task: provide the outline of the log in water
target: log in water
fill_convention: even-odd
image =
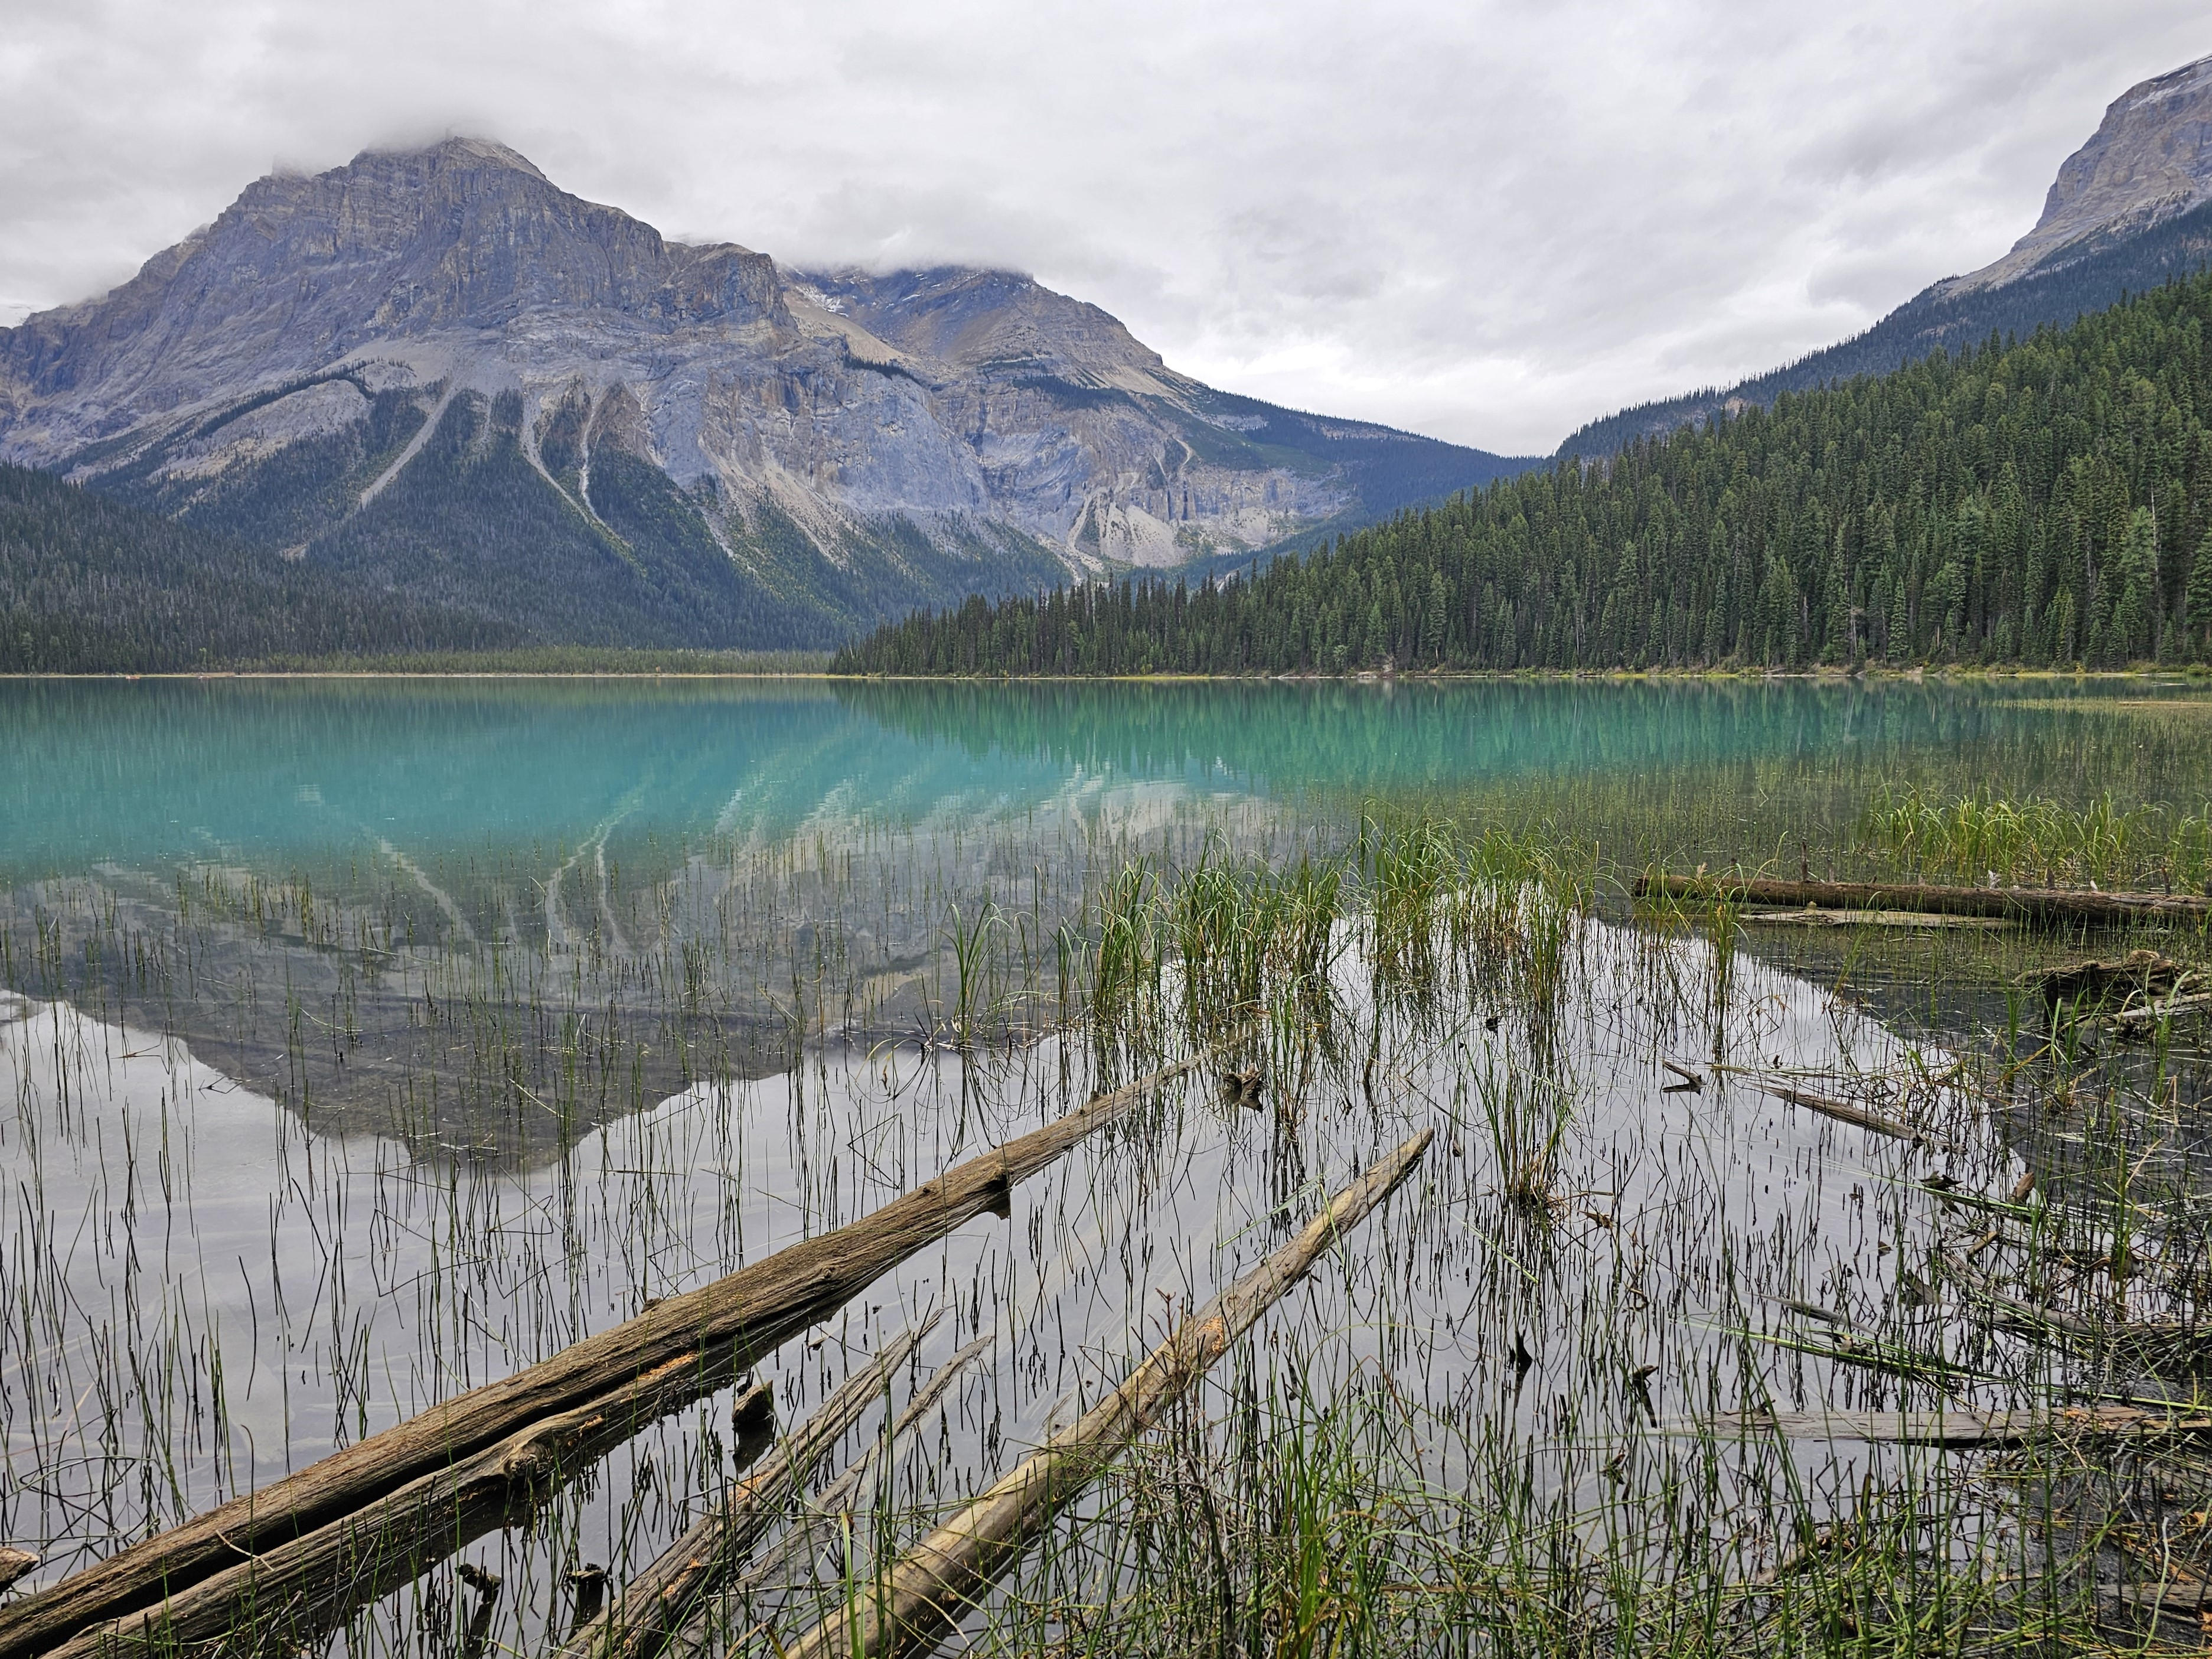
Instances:
[[[1863,884],[1737,877],[1645,875],[1635,882],[1635,896],[1731,901],[1822,908],[2010,917],[2040,924],[2074,921],[2108,926],[2148,920],[2212,918],[2212,897],[2064,889],[1950,887],[1914,884]]]
[[[615,1604],[577,1630],[558,1650],[555,1659],[651,1659],[689,1615],[744,1562],[769,1528],[780,1522],[818,1464],[874,1401],[886,1392],[892,1375],[912,1356],[929,1327],[925,1325],[893,1342],[842,1384],[779,1451],[627,1583]]]
[[[729,1344],[714,1352],[691,1352],[670,1359],[613,1395],[536,1424],[470,1459],[419,1478],[372,1504],[178,1590],[155,1604],[84,1632],[48,1654],[47,1659],[172,1653],[196,1644],[230,1641],[250,1650],[304,1650],[324,1639],[352,1612],[410,1583],[430,1565],[496,1528],[522,1520],[558,1487],[653,1421],[737,1380]],[[740,1415],[768,1424],[773,1413],[766,1388],[757,1384],[741,1401]]]

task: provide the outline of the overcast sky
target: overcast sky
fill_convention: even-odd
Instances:
[[[467,131],[510,143],[568,190],[622,207],[678,237],[737,240],[791,261],[1009,264],[1113,311],[1174,365],[1225,388],[1512,453],[1548,452],[1574,426],[1621,405],[1760,371],[1860,329],[1934,279],[1990,261],[2032,225],[2055,169],[2128,85],[2212,52],[2204,0],[1606,3],[1045,3],[431,0],[300,5],[276,0],[9,0],[0,31],[0,322],[101,291],[220,210],[272,165],[319,171],[366,148]]]

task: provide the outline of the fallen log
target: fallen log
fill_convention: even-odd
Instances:
[[[2212,1329],[2193,1322],[2119,1319],[2096,1321],[2045,1304],[2030,1304],[2009,1294],[1993,1279],[1973,1267],[1954,1250],[1945,1250],[1941,1256],[1946,1274],[1964,1285],[1971,1296],[1996,1310],[2011,1327],[2030,1334],[2055,1334],[2097,1348],[2126,1345],[2139,1353],[2172,1352],[2178,1346],[2197,1351],[2212,1340]]]
[[[1812,1092],[1770,1076],[1732,1066],[1717,1066],[1713,1069],[1741,1076],[1759,1092],[1862,1129],[1919,1145],[1929,1144],[1925,1133],[1913,1126],[1848,1103]]]
[[[1334,1198],[1298,1236],[1182,1322],[1123,1384],[982,1494],[960,1515],[912,1547],[866,1595],[855,1630],[844,1614],[833,1616],[781,1651],[784,1659],[808,1659],[927,1652],[934,1649],[982,1593],[1018,1561],[1028,1546],[1111,1460],[1198,1380],[1350,1228],[1365,1218],[1417,1165],[1434,1136],[1425,1130],[1388,1156]]]
[[[171,1653],[192,1645],[219,1641],[256,1651],[303,1650],[328,1636],[350,1613],[411,1582],[431,1565],[484,1534],[525,1518],[561,1486],[652,1422],[737,1380],[729,1344],[716,1352],[678,1355],[605,1399],[538,1423],[469,1460],[419,1479],[363,1510],[181,1589],[155,1605],[83,1632],[49,1652],[48,1659]],[[772,1420],[768,1389],[757,1386],[739,1401],[740,1420]]]
[[[2099,1324],[2060,1309],[2029,1304],[2009,1294],[1995,1279],[1970,1265],[1957,1251],[1946,1249],[1940,1256],[1945,1273],[1966,1287],[1969,1293],[2009,1316],[2012,1321],[2033,1329],[2046,1329],[2082,1340],[2097,1340],[2106,1334]]]
[[[144,1609],[221,1571],[362,1510],[414,1480],[462,1462],[524,1426],[619,1389],[683,1355],[728,1346],[733,1364],[748,1365],[846,1303],[888,1271],[969,1219],[1007,1206],[1012,1184],[1048,1164],[1091,1134],[1125,1116],[1154,1088],[1204,1064],[1237,1041],[1233,1037],[1091,1102],[1059,1120],[953,1168],[855,1223],[793,1245],[702,1287],[678,1296],[511,1376],[465,1392],[257,1491],[240,1496],[0,1610],[0,1659],[33,1659],[85,1629]]]
[[[1674,1419],[1660,1431],[1672,1438],[1697,1437],[1707,1433],[1764,1437],[1776,1435],[1799,1440],[1837,1439],[1996,1449],[2068,1433],[2144,1440],[2173,1437],[2198,1438],[2212,1434],[2212,1416],[2108,1405],[2037,1411],[1984,1411],[1960,1407],[1941,1411],[1784,1413],[1750,1412],[1710,1419]]]
[[[1809,906],[1801,909],[1746,912],[1737,919],[1747,924],[1790,925],[1814,927],[1873,927],[1928,930],[1954,929],[1995,930],[2015,926],[2014,918],[1999,915],[1956,915],[1932,912],[1889,910],[1823,908]]]
[[[2104,1018],[2104,1023],[2114,1028],[2125,1029],[2154,1024],[2180,1014],[2212,1010],[2212,992],[2176,996],[2123,1009]]]
[[[2154,1585],[2112,1588],[2107,1593],[2118,1607],[2132,1611],[2162,1614],[2199,1626],[2206,1614],[2212,1612],[2212,1583],[2185,1581],[2168,1581]]]
[[[913,1354],[934,1319],[895,1341],[844,1382],[778,1450],[623,1587],[622,1594],[594,1619],[581,1625],[557,1650],[557,1659],[649,1659],[784,1515],[819,1462],[887,1388],[892,1376]]]
[[[1673,876],[1648,872],[1638,878],[1633,889],[1637,897],[1664,896],[1863,911],[1898,911],[2012,918],[2042,926],[2066,922],[2106,925],[2160,920],[2202,921],[2212,917],[2212,896],[2100,891],[2096,890],[1950,887],[1917,884],[1872,884],[1790,880],[1752,877]]]
[[[2137,994],[2148,998],[2172,995],[2189,976],[2182,965],[2151,950],[2137,950],[2117,960],[2088,959],[2062,964],[2027,976],[2037,985],[2046,1004],[2055,1006],[2064,1004],[2083,1008],[2102,1006],[2118,993],[2123,1000]]]

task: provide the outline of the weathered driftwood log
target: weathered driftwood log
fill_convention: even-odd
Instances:
[[[2011,917],[1888,910],[1820,908],[1810,906],[1796,909],[1744,912],[1738,919],[1744,923],[1809,927],[1870,927],[1909,929],[1939,930],[1944,929],[1993,930],[2009,928],[2015,924]]]
[[[2185,995],[2172,996],[2129,1007],[2105,1017],[2107,1024],[2124,1030],[2152,1025],[2184,1014],[2212,1011],[2212,993],[2196,993]]]
[[[252,1555],[304,1536],[426,1474],[453,1466],[526,1425],[620,1388],[681,1355],[728,1346],[734,1364],[748,1364],[841,1306],[907,1258],[975,1217],[1006,1208],[1012,1185],[1132,1110],[1153,1088],[1210,1060],[1233,1038],[1091,1102],[1077,1111],[949,1170],[855,1223],[792,1246],[709,1285],[681,1295],[509,1376],[464,1393],[271,1484],[130,1547],[0,1611],[0,1659],[33,1659],[85,1629],[145,1608]]]
[[[2029,1304],[2011,1295],[1992,1278],[1972,1267],[1957,1250],[1946,1249],[1940,1255],[1944,1273],[1979,1299],[1997,1309],[2020,1325],[2093,1341],[2118,1331],[2108,1332],[2105,1327],[2061,1309]]]
[[[1923,1145],[1929,1137],[1911,1125],[1861,1107],[1810,1091],[1787,1079],[1733,1066],[1716,1066],[1714,1070],[1737,1073],[1759,1092],[1852,1126],[1889,1137]]]
[[[2089,1435],[2141,1441],[2172,1437],[2199,1439],[2212,1433],[2212,1416],[2114,1405],[2027,1411],[1987,1411],[1954,1407],[1943,1411],[1778,1413],[1753,1412],[1711,1419],[1669,1420],[1660,1431],[1671,1437],[1701,1437],[1705,1435],[1845,1440],[1999,1449],[2064,1435]]]
[[[2032,1334],[2062,1336],[2095,1348],[2123,1346],[2156,1366],[2153,1356],[2172,1358],[2199,1355],[2212,1341],[2212,1329],[2197,1322],[2146,1321],[2121,1317],[2102,1320],[2092,1319],[2045,1304],[2031,1304],[2008,1293],[1996,1279],[1972,1267],[1956,1250],[1945,1250],[1941,1256],[1946,1275],[1965,1285],[1971,1296],[1996,1310],[2014,1328]]]
[[[558,1650],[559,1659],[646,1659],[659,1650],[690,1613],[747,1558],[767,1531],[782,1517],[817,1465],[888,1387],[893,1374],[911,1358],[933,1320],[896,1340],[847,1379],[776,1451],[643,1570],[631,1577],[612,1605],[576,1630]]]
[[[51,1651],[49,1659],[161,1653],[216,1640],[257,1651],[305,1649],[327,1635],[351,1613],[412,1581],[431,1565],[484,1534],[522,1518],[568,1480],[654,1421],[732,1382],[737,1375],[726,1342],[717,1350],[678,1355],[602,1400],[541,1422],[454,1466],[417,1479],[365,1508],[177,1590],[162,1602],[83,1632]],[[772,1419],[767,1389],[757,1387],[740,1401],[740,1418],[765,1423]]]
[[[1635,896],[1724,900],[1781,906],[2010,917],[2040,924],[2071,922],[2109,925],[2161,919],[2192,921],[2212,918],[2212,896],[2100,891],[2094,890],[1954,887],[1913,884],[1870,884],[1808,881],[1734,876],[1674,876],[1648,872],[1636,879]]]
[[[2032,975],[2047,1004],[2094,1006],[2133,996],[2155,997],[2172,994],[2187,975],[2182,965],[2151,950],[2138,950],[2115,960],[2087,959],[2058,965]]]
[[[987,1491],[960,1515],[907,1550],[857,1611],[857,1630],[841,1613],[782,1650],[786,1659],[830,1659],[830,1656],[877,1656],[933,1650],[982,1593],[1018,1561],[1026,1547],[1121,1449],[1194,1383],[1328,1248],[1374,1209],[1418,1164],[1434,1135],[1425,1131],[1389,1155],[1343,1191],[1295,1238],[1192,1316],[1117,1389]]]
[[[2201,1627],[2206,1613],[2212,1612],[2212,1583],[2191,1581],[2167,1580],[2159,1583],[2135,1586],[2112,1586],[2102,1592],[2110,1595],[2118,1607],[2135,1612],[2160,1613]]]

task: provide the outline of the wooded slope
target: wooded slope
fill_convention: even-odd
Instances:
[[[512,646],[526,638],[513,625],[392,592],[314,565],[285,559],[100,496],[40,471],[0,464],[0,672],[159,672],[250,663],[281,655],[471,650]]]
[[[1190,587],[1165,579],[1097,584],[908,618],[839,653],[832,666],[849,672],[1037,674],[1340,672],[1367,669],[1582,669],[1942,662],[2087,663],[2204,660],[2212,646],[2212,273],[2164,286],[2075,324],[1778,400],[1705,428],[1631,443],[1607,462],[1565,462],[1347,537],[1304,558],[1281,558],[1249,580]]]

